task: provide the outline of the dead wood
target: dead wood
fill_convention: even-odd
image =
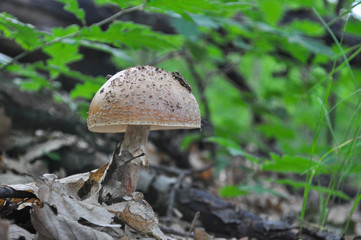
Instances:
[[[146,199],[153,207],[156,211],[164,214],[171,198],[171,194],[174,184],[179,186],[176,190],[175,204],[174,207],[182,213],[185,220],[192,221],[196,212],[200,212],[200,221],[207,231],[215,235],[229,238],[233,237],[238,238],[246,237],[260,239],[260,240],[273,239],[295,240],[299,239],[308,240],[341,240],[343,238],[332,233],[324,231],[316,231],[305,227],[301,230],[299,225],[292,225],[283,221],[272,221],[259,217],[217,197],[203,190],[195,188],[184,182],[178,183],[176,177],[166,177],[154,171],[141,171],[138,188],[143,191]]]

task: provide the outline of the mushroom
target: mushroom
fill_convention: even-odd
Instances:
[[[160,68],[149,66],[136,66],[124,70],[117,73],[108,79],[95,95],[90,105],[88,116],[88,127],[90,131],[108,133],[125,132],[124,138],[120,150],[120,155],[123,150],[128,150],[134,157],[146,152],[146,147],[149,131],[155,130],[186,129],[200,128],[200,113],[198,104],[187,81],[177,72],[170,73]],[[138,180],[141,163],[148,165],[146,155],[145,156],[133,159],[127,166],[126,172],[126,176],[122,177],[122,186],[126,191],[126,195],[130,196],[135,190]]]

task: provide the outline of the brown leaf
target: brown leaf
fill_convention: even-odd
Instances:
[[[158,225],[158,219],[150,205],[141,197],[139,197],[140,193],[134,193],[132,198],[130,197],[124,197],[125,201],[107,206],[105,206],[107,209],[115,213],[127,224],[134,229],[142,234],[147,235],[153,236],[157,239],[171,239],[165,235],[160,229]]]
[[[98,231],[86,226],[80,224],[76,221],[70,218],[60,214],[56,214],[52,208],[46,203],[43,207],[34,207],[31,216],[32,221],[33,225],[37,232],[36,237],[37,239],[48,240],[67,240],[69,239],[86,240],[90,239],[95,240],[114,240],[111,236],[105,233]]]
[[[200,228],[195,228],[193,232],[194,232],[194,234],[195,240],[212,240],[213,238],[209,235],[207,233],[204,229]]]
[[[89,199],[89,201],[82,201],[78,196],[74,195],[70,195],[67,186],[58,180],[54,179],[54,175],[45,175],[41,181],[37,181],[38,191],[38,197],[42,202],[52,204],[50,205],[55,206],[59,214],[77,221],[82,218],[97,225],[110,224],[114,223],[113,222],[114,215],[108,211],[102,206],[95,201],[90,201],[94,199]]]

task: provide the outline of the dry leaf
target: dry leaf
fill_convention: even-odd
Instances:
[[[90,239],[95,240],[114,240],[111,236],[105,233],[98,231],[94,229],[80,224],[76,221],[72,219],[60,214],[56,214],[52,208],[47,204],[42,207],[34,207],[31,216],[32,221],[33,225],[37,232],[36,235],[36,239],[47,240],[69,240],[67,239],[88,240]]]
[[[195,240],[212,240],[213,238],[209,235],[208,234],[204,229],[200,228],[195,228],[193,232],[194,232],[194,234]]]
[[[8,234],[8,238],[11,239],[16,239],[31,240],[35,239],[35,235],[20,227],[14,224],[11,224],[9,228]],[[1,237],[0,239],[2,239]]]
[[[170,239],[159,229],[157,217],[154,212],[150,205],[144,200],[141,193],[133,193],[133,197],[124,197],[125,201],[107,206],[105,206],[107,209],[115,213],[128,225],[142,234],[155,237],[157,239]]]
[[[77,221],[81,218],[85,219],[90,222],[97,225],[112,224],[113,222],[114,215],[108,211],[102,206],[95,201],[91,202],[86,202],[82,201],[78,196],[74,195],[70,195],[67,187],[57,179],[54,179],[54,175],[48,174],[44,175],[41,181],[37,181],[38,191],[38,197],[42,202],[52,204],[50,205],[55,206],[59,214]]]

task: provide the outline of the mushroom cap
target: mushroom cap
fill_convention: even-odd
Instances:
[[[93,98],[88,113],[88,127],[90,131],[97,132],[125,132],[127,125],[149,125],[151,130],[184,129],[200,128],[200,112],[198,104],[195,98],[191,92],[191,87],[183,77],[177,72],[170,73],[162,69],[151,66],[136,66],[124,70],[117,73],[108,80],[98,91]]]

